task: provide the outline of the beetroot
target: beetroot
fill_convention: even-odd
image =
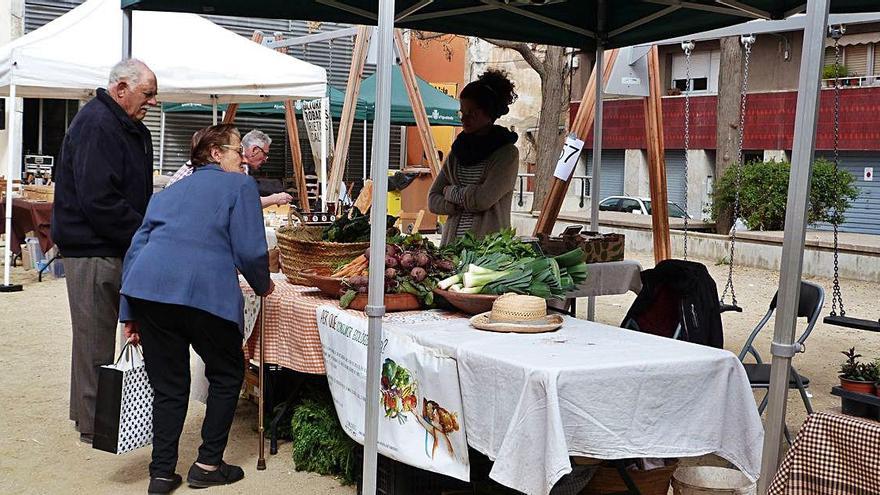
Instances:
[[[416,259],[411,253],[407,252],[400,256],[400,266],[403,268],[408,270],[414,268],[416,265]]]
[[[400,248],[395,245],[391,244],[386,244],[386,248],[385,252],[386,256],[394,256],[400,253]]]
[[[368,284],[368,277],[364,276],[354,276],[347,278],[347,283],[352,287],[366,287]]]
[[[424,268],[420,267],[416,267],[411,270],[410,274],[414,281],[419,282],[423,281],[427,276],[427,272]]]
[[[366,248],[363,254],[366,259],[369,260],[370,258],[370,251],[372,250],[368,247],[369,248]]]
[[[420,252],[415,255],[416,265],[420,267],[425,267],[429,265],[430,259],[426,252]]]
[[[440,259],[442,260],[435,260],[434,265],[437,270],[444,272],[450,272],[454,270],[454,263],[450,260]]]
[[[385,278],[388,279],[394,279],[397,275],[397,270],[394,268],[386,268],[385,273]]]
[[[398,259],[392,256],[388,255],[385,258],[385,267],[388,268],[396,268],[398,265]]]

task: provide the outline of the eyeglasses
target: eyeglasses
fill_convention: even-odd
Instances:
[[[264,149],[259,146],[255,145],[254,148],[262,153],[267,161],[269,160],[269,154]]]
[[[225,145],[219,145],[223,148],[227,148],[226,149],[232,150],[242,156],[244,155],[244,148],[241,144],[237,146],[229,145],[223,144]]]

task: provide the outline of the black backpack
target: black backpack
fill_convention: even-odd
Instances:
[[[718,348],[723,348],[723,333],[717,287],[704,265],[688,261],[671,259],[662,261],[653,269],[645,270],[641,273],[642,289],[630,308],[621,326],[627,328],[657,335],[674,338]]]

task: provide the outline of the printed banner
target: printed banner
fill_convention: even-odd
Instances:
[[[452,358],[441,356],[405,337],[396,336],[393,329],[385,329],[382,343],[380,396],[369,398],[379,404],[379,435],[378,450],[382,455],[416,467],[469,481],[469,465],[462,403],[456,362]],[[361,445],[364,441],[365,401],[368,334],[367,320],[332,306],[317,307],[318,328],[323,348],[327,376],[338,417],[347,434]]]

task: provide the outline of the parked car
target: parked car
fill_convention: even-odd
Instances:
[[[602,200],[599,204],[599,211],[610,211],[648,215],[652,214],[651,204],[651,200],[647,198],[643,198],[627,196],[612,196]],[[685,210],[675,203],[668,201],[668,207],[669,217],[676,218],[692,218]]]

